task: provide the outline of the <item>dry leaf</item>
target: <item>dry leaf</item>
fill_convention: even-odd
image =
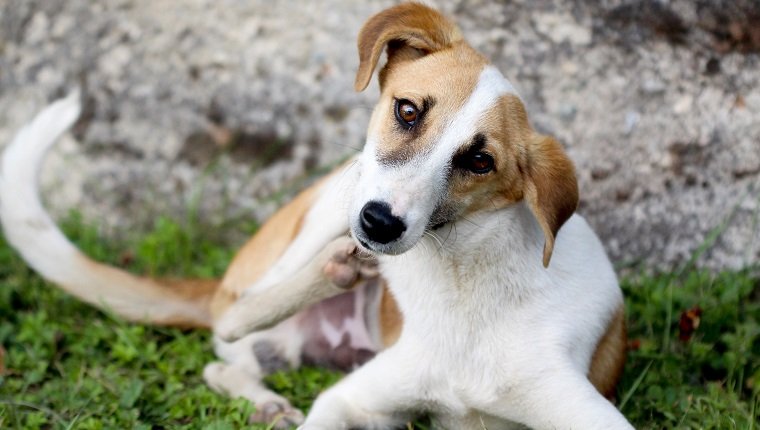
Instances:
[[[693,308],[682,312],[679,323],[679,339],[684,342],[686,342],[690,340],[693,334],[699,326],[702,312],[701,308],[697,306]]]

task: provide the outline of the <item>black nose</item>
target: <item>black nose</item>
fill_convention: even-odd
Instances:
[[[369,201],[362,209],[360,214],[361,226],[363,230],[369,239],[377,243],[386,244],[399,238],[406,229],[405,225],[401,219],[392,215],[390,206],[386,203],[374,201]]]

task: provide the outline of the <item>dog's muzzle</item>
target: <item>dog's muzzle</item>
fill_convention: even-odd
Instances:
[[[387,244],[400,238],[406,229],[406,226],[402,219],[393,215],[390,207],[387,203],[375,201],[369,201],[362,209],[360,213],[360,221],[361,229],[369,240],[381,244]]]

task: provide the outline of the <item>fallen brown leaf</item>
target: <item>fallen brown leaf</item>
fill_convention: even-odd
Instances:
[[[700,325],[700,319],[702,312],[702,308],[696,306],[688,310],[682,312],[679,321],[679,339],[684,342],[686,342],[690,340],[693,334]]]

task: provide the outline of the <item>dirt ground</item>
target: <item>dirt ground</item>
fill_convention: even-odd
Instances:
[[[351,87],[358,62],[354,39],[365,18],[394,2],[337,0],[315,2],[126,0],[90,1],[5,0],[0,5],[0,146],[9,141],[15,130],[50,100],[77,86],[83,87],[86,111],[71,136],[55,149],[42,176],[50,207],[59,215],[72,207],[118,231],[138,231],[162,213],[181,216],[194,209],[209,226],[249,218],[263,220],[305,183],[305,173],[331,166],[362,147],[367,120],[377,93],[376,83],[359,95]],[[650,267],[673,267],[685,261],[717,232],[717,241],[698,261],[710,268],[741,267],[760,259],[760,5],[754,0],[723,1],[521,0],[494,2],[477,0],[434,3],[458,22],[469,42],[488,56],[511,79],[523,97],[535,127],[560,139],[577,165],[582,197],[580,210],[600,234],[614,261],[622,265],[642,263]]]

